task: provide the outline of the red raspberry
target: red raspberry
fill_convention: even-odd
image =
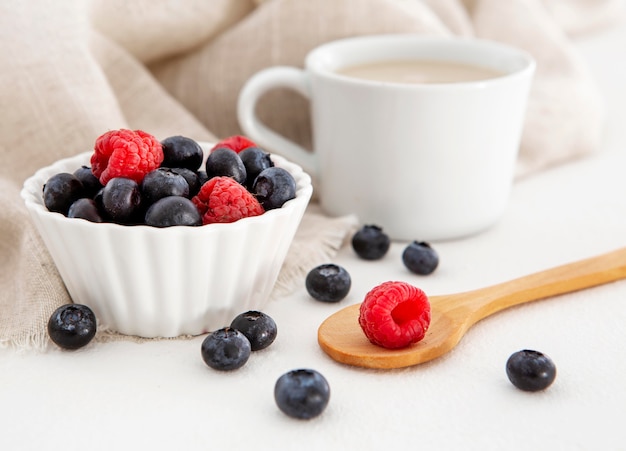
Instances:
[[[153,136],[140,130],[119,129],[107,132],[97,138],[91,158],[92,171],[104,186],[111,179],[117,177],[124,177],[132,179],[139,184],[147,173],[159,167],[164,157],[162,147],[159,141]]]
[[[229,148],[238,153],[247,148],[252,147],[257,147],[257,144],[245,137],[240,135],[235,135],[224,139],[215,144],[211,150],[212,151],[218,148],[223,147]]]
[[[359,324],[370,342],[376,345],[391,349],[406,347],[423,339],[431,320],[430,304],[426,295],[422,290],[407,283],[391,281],[382,283],[367,293],[363,302],[360,307]]]
[[[255,197],[243,186],[230,177],[222,176],[212,178],[203,184],[198,194],[192,198],[193,203],[195,204],[203,218],[203,224],[218,223],[230,223],[246,217],[257,216],[264,213],[264,209]]]

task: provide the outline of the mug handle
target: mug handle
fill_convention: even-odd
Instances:
[[[275,88],[289,88],[301,94],[310,100],[310,90],[308,76],[303,70],[292,67],[282,66],[277,66],[262,70],[251,77],[244,85],[238,97],[237,112],[239,124],[245,134],[251,139],[262,147],[266,147],[272,149],[283,156],[299,165],[308,173],[314,177],[317,173],[316,155],[310,152],[264,125],[259,119],[255,111],[256,105],[263,94]]]

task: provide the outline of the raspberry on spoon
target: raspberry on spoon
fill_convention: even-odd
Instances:
[[[423,339],[430,324],[431,316],[430,304],[427,296],[422,290],[405,282],[389,281],[375,287],[367,293],[363,302],[360,307],[359,323],[368,340],[376,345],[391,349],[406,347]]]

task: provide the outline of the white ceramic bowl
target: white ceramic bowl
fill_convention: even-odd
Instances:
[[[247,218],[228,224],[213,224],[197,227],[182,227],[156,228],[148,226],[127,226],[110,223],[94,223],[79,219],[70,219],[58,213],[49,212],[42,202],[42,187],[49,177],[60,172],[73,172],[82,165],[89,165],[90,151],[55,163],[39,170],[24,183],[21,194],[34,223],[45,243],[74,302],[89,305],[98,318],[99,326],[125,334],[146,337],[173,337],[186,334],[197,335],[228,325],[236,315],[248,310],[264,308],[312,193],[311,179],[300,167],[277,155],[270,156],[276,166],[285,168],[294,176],[297,186],[296,197],[278,209],[270,210],[259,216]],[[212,146],[202,142],[205,152]]]

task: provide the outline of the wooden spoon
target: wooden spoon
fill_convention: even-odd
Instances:
[[[626,247],[606,254],[567,264],[481,289],[449,295],[430,297],[432,317],[430,326],[423,340],[406,348],[391,350],[370,343],[358,324],[359,304],[348,306],[327,318],[318,328],[318,342],[322,349],[332,358],[340,363],[369,368],[388,369],[405,367],[420,364],[436,358],[453,349],[472,325],[484,318],[509,307],[587,288],[626,278]]]

